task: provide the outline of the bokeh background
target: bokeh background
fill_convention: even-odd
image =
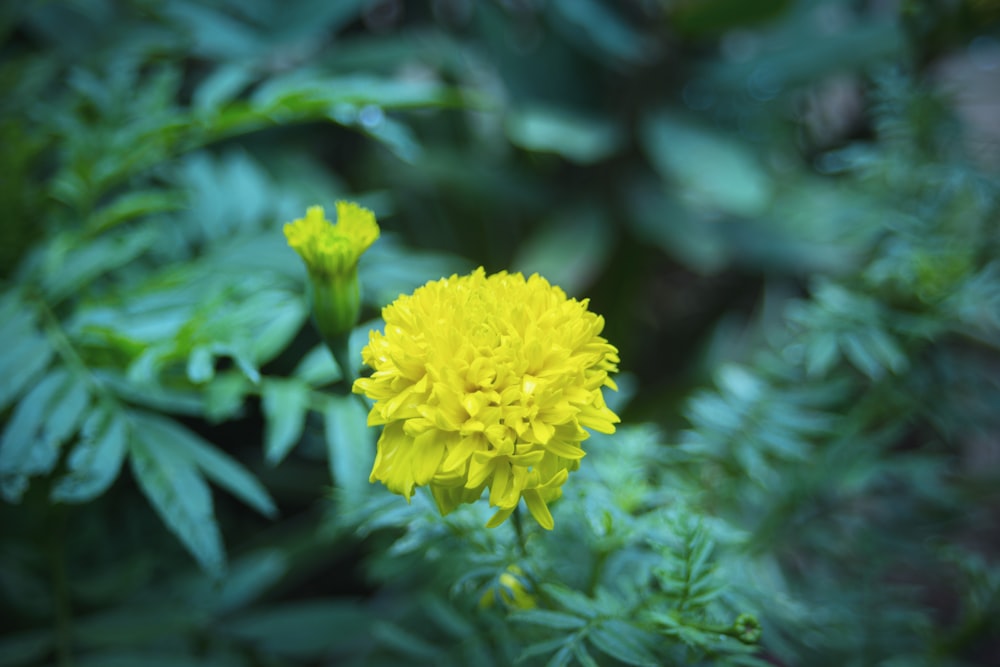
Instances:
[[[994,0],[294,0],[7,0],[0,8],[0,605],[0,665],[115,665],[553,664],[996,665],[1000,620],[1000,282],[997,175],[1000,164],[1000,4]],[[281,224],[343,197],[374,209],[384,236],[361,261],[365,314],[353,340],[357,352],[385,303],[429,280],[474,269],[538,272],[606,317],[605,335],[621,352],[620,434],[597,438],[551,535],[532,534],[524,556],[507,528],[489,533],[476,512],[443,520],[419,497],[412,506],[367,482],[375,441],[358,403],[338,390],[339,372],[308,323],[304,270],[282,237]],[[763,638],[746,645],[721,632],[742,611],[760,620]],[[544,613],[532,615],[510,601],[511,571]],[[709,579],[697,595],[671,587]]]

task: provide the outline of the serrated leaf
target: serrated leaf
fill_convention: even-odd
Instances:
[[[548,108],[527,108],[507,114],[506,132],[512,143],[524,149],[535,152],[554,153],[576,164],[592,164],[608,158],[620,148],[624,137],[619,127],[606,119],[589,116],[574,111]]]
[[[0,384],[0,410],[4,410],[16,397],[46,370],[54,355],[54,351],[46,337],[32,333],[16,339],[0,339],[0,377],[4,377],[4,382]]]
[[[871,380],[876,381],[885,375],[885,370],[869,346],[856,332],[844,332],[839,337],[839,344],[844,354],[858,370],[865,374]]]
[[[210,421],[219,422],[236,416],[240,412],[251,386],[250,382],[241,373],[233,372],[224,372],[216,375],[211,383],[207,385],[203,394],[205,415]]]
[[[260,312],[268,313],[267,319],[253,330],[252,351],[254,358],[265,362],[271,359],[284,350],[302,328],[309,314],[308,308],[302,299],[293,298],[289,295],[278,305],[260,309]]]
[[[225,568],[225,556],[220,532],[215,518],[210,490],[195,462],[179,452],[173,439],[162,429],[150,428],[146,419],[138,426],[129,442],[131,468],[140,488],[169,530],[177,536],[203,569],[215,577],[221,576]]]
[[[543,589],[548,596],[552,597],[559,606],[571,612],[584,618],[594,618],[601,612],[594,600],[575,590],[567,588],[565,586],[550,584],[544,584]]]
[[[200,345],[193,348],[188,357],[186,368],[186,373],[189,380],[195,384],[202,384],[212,379],[215,372],[215,358],[210,347],[204,345]]]
[[[194,464],[211,480],[267,517],[275,517],[277,510],[273,501],[267,491],[254,476],[236,461],[223,452],[172,420],[147,413],[140,418],[139,430],[152,434],[158,441],[167,443],[177,455]]]
[[[213,111],[237,97],[255,78],[255,70],[246,63],[238,62],[222,63],[198,85],[192,96],[192,107],[199,112]]]
[[[332,383],[341,378],[341,373],[328,348],[324,345],[320,344],[311,349],[301,360],[293,372],[294,376],[311,386],[317,387]]]
[[[511,620],[541,626],[562,630],[575,630],[583,627],[588,623],[585,619],[568,613],[541,609],[532,609],[518,612],[511,616]]]
[[[0,493],[9,502],[18,502],[26,489],[28,477],[47,468],[55,460],[56,452],[52,445],[39,437],[53,402],[64,389],[70,378],[64,369],[58,368],[42,379],[17,405],[0,442]]]
[[[40,435],[40,440],[44,443],[46,448],[56,451],[71,437],[76,433],[89,406],[91,398],[89,385],[80,378],[71,375],[49,411]]]
[[[89,234],[98,234],[136,218],[154,213],[177,210],[185,206],[185,199],[182,193],[176,191],[160,190],[144,190],[125,193],[107,205],[94,212],[86,222],[85,230]]]
[[[908,362],[906,356],[892,338],[882,330],[872,326],[864,332],[870,349],[884,367],[896,374],[903,372],[907,368]]]
[[[664,178],[677,186],[682,195],[689,198],[698,206],[740,216],[758,216],[766,210],[772,198],[774,186],[749,146],[737,139],[670,112],[662,111],[647,116],[641,125],[643,145],[653,164]]]
[[[159,239],[159,234],[151,226],[136,230],[121,230],[82,242],[74,235],[67,234],[57,239],[49,247],[44,260],[46,266],[42,282],[47,297],[55,303],[71,294],[78,292],[94,280],[130,262],[155,244]]]
[[[417,138],[416,134],[405,124],[392,118],[385,117],[380,109],[371,115],[376,119],[370,123],[365,121],[366,113],[372,110],[371,105],[361,109],[358,115],[358,121],[354,124],[368,136],[380,142],[401,160],[409,164],[415,164],[423,155],[423,149]]]
[[[367,426],[367,409],[356,394],[345,396],[331,396],[324,414],[326,439],[329,465],[334,482],[341,489],[352,495],[365,493],[369,486],[369,474],[374,458],[374,430]]]
[[[829,332],[819,332],[811,338],[806,348],[805,354],[806,372],[811,378],[823,377],[833,366],[839,357],[839,349],[836,336]]]
[[[583,667],[599,667],[599,665],[586,649],[586,645],[582,642],[577,642],[572,645],[573,655],[582,666]]]
[[[302,434],[309,405],[310,388],[298,380],[288,380],[269,378],[262,383],[262,408],[266,419],[265,430],[265,460],[272,466],[279,464],[299,440]]]
[[[592,628],[588,633],[587,638],[593,645],[606,654],[622,662],[639,667],[656,667],[659,663],[642,641],[640,632],[626,622],[615,619],[611,619]]]
[[[51,493],[51,501],[56,502],[81,503],[89,501],[103,493],[117,478],[126,453],[129,434],[128,425],[122,414],[116,410],[101,406],[94,409],[86,419],[81,430],[81,439],[74,447],[67,461],[68,473],[55,483]]]
[[[522,650],[517,659],[518,663],[526,661],[530,658],[539,655],[547,654],[564,646],[567,642],[567,637],[560,636],[555,638],[549,639],[529,645]]]
[[[573,656],[572,649],[570,644],[564,644],[559,650],[555,652],[546,664],[546,667],[566,667],[570,662]]]

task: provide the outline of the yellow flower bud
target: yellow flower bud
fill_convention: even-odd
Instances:
[[[482,595],[479,601],[480,608],[490,608],[499,600],[506,609],[510,610],[520,609],[524,610],[536,608],[537,604],[534,596],[526,585],[526,581],[523,571],[517,565],[510,565],[499,576],[493,586]]]
[[[284,230],[289,246],[297,252],[305,263],[309,276],[313,315],[318,330],[327,341],[335,340],[347,334],[357,323],[360,310],[360,290],[357,273],[357,264],[362,254],[378,239],[380,231],[372,212],[354,203],[339,200],[336,204],[337,220],[335,224],[326,219],[323,206],[311,206],[304,217],[285,224]]]

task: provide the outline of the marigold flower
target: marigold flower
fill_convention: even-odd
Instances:
[[[344,334],[357,323],[360,307],[360,289],[357,277],[357,264],[362,254],[378,239],[380,231],[372,212],[354,203],[343,201],[336,201],[337,221],[335,225],[326,219],[323,206],[311,206],[304,217],[284,225],[284,233],[290,247],[298,253],[305,263],[309,274],[314,318],[319,331],[328,340]]]
[[[529,278],[504,272],[487,276],[481,267],[471,274],[430,282],[383,309],[385,332],[372,331],[362,354],[364,363],[375,370],[370,378],[356,379],[352,391],[365,394],[375,402],[367,424],[384,426],[370,479],[409,499],[415,486],[429,486],[443,515],[462,504],[475,502],[488,487],[490,505],[499,509],[487,525],[493,527],[505,522],[523,498],[531,514],[547,530],[554,526],[548,503],[559,497],[569,473],[577,469],[585,453],[580,444],[590,436],[584,428],[612,434],[619,419],[605,404],[601,388],[617,389],[609,374],[617,370],[618,350],[601,337],[604,319],[588,310],[588,300],[569,299],[564,292],[536,274]]]

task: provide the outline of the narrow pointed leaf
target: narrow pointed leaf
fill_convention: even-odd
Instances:
[[[214,576],[221,576],[225,568],[225,555],[220,532],[214,516],[213,505],[210,490],[196,463],[178,451],[169,433],[161,429],[151,429],[144,423],[135,433],[129,444],[132,471],[140,488],[164,523],[180,540],[205,571]]]

